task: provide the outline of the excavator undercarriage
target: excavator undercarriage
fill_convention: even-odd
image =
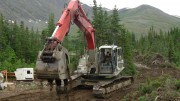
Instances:
[[[113,78],[108,78],[110,79],[104,78],[102,80],[102,77],[96,78],[98,77],[94,78],[83,78],[83,75],[74,75],[70,77],[75,77],[72,80],[67,83],[67,85],[62,88],[61,89],[61,90],[56,93],[59,94],[65,93],[70,91],[74,88],[78,87],[79,86],[87,88],[92,88],[93,92],[93,95],[98,98],[106,98],[110,97],[112,93],[118,90],[128,87],[132,85],[134,81],[133,77],[129,76],[121,76]]]

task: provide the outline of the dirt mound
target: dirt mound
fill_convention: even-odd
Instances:
[[[159,54],[155,54],[152,58],[151,60],[151,64],[154,65],[158,65],[166,62],[165,61],[165,60],[163,56]]]
[[[161,67],[174,68],[175,66],[169,62],[167,58],[164,56],[158,53],[151,55],[147,54],[143,55],[137,52],[136,51],[134,58],[135,61],[141,64],[145,64],[149,66],[150,67]]]
[[[166,59],[163,55],[156,53],[158,54],[154,54],[149,61],[149,65],[152,67],[162,67],[171,68],[175,68],[175,65],[174,65],[167,60],[169,59]]]

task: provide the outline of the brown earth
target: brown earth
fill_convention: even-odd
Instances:
[[[5,90],[4,91],[0,91],[0,101],[121,101],[122,98],[126,95],[130,94],[135,95],[139,85],[144,82],[146,82],[147,79],[155,79],[162,75],[167,74],[173,77],[173,78],[180,79],[180,70],[175,69],[171,68],[137,68],[138,72],[136,76],[134,77],[135,79],[135,81],[133,85],[127,88],[122,89],[124,90],[118,90],[120,91],[113,92],[111,97],[106,99],[100,99],[94,98],[92,94],[92,90],[84,89],[75,89],[68,94],[61,95],[60,98],[56,95],[55,89],[54,89],[51,91],[49,91],[49,88],[45,85],[41,90],[39,86],[36,86],[40,84],[37,82],[33,82],[33,84],[29,83],[25,83],[25,86],[18,86],[19,85],[21,85],[22,81],[21,83],[17,83],[17,88],[13,91],[9,91]]]

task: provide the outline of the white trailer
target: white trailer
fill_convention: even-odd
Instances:
[[[18,70],[17,68],[15,72],[16,80],[21,81],[35,80],[34,79],[34,72],[33,68],[19,68]]]

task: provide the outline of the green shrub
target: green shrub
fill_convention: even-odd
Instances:
[[[175,98],[178,98],[180,94],[178,92],[170,90],[167,90],[165,94],[163,96],[163,100],[166,101],[176,101]]]
[[[154,101],[155,97],[157,96],[157,92],[156,91],[152,91],[151,93],[147,95],[141,96],[138,98],[138,101]]]
[[[140,85],[139,89],[142,94],[151,93],[153,91],[153,87],[151,85],[147,84],[142,84],[144,85]]]
[[[162,85],[163,84],[168,80],[166,79],[170,79],[173,78],[169,75],[163,75],[159,77],[158,80],[161,81]]]
[[[130,62],[129,62],[125,65],[125,69],[123,70],[123,74],[127,75],[131,75],[132,76],[136,74],[136,68],[134,64]]]
[[[144,96],[142,96],[138,98],[138,101],[148,101],[148,98]]]
[[[157,88],[161,86],[161,82],[158,80],[154,80],[156,81],[152,81],[151,84],[154,88]]]
[[[149,101],[154,101],[154,100],[157,96],[157,92],[156,91],[152,91],[152,92],[148,98]]]
[[[178,91],[180,90],[180,80],[176,80],[175,82],[175,86]]]

